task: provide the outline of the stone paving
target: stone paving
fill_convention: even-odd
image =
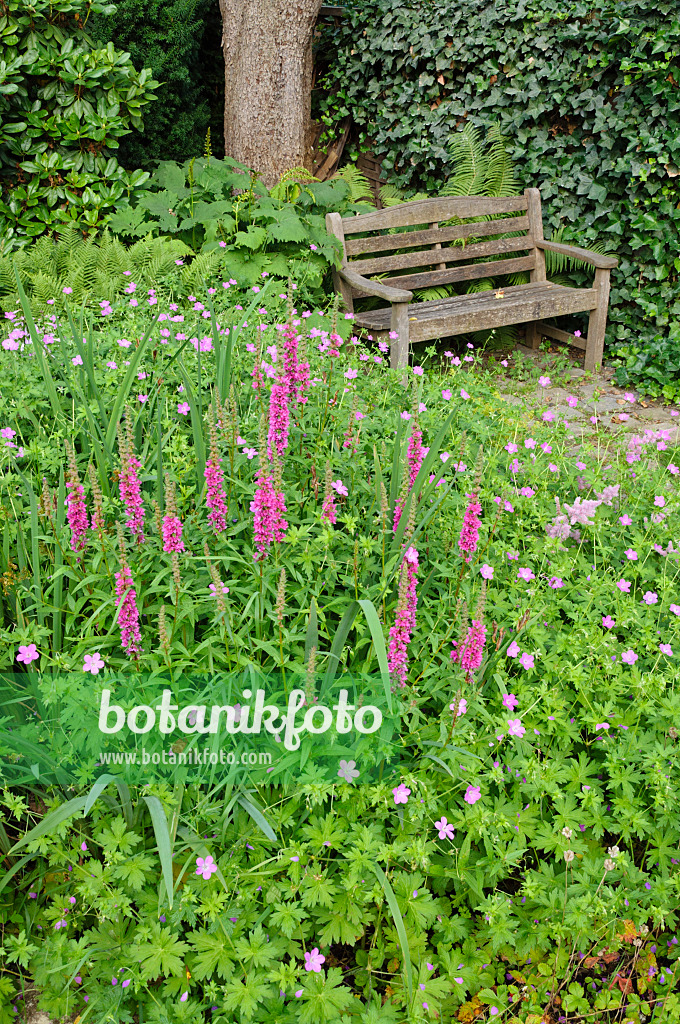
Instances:
[[[613,383],[613,370],[606,368],[598,374],[587,374],[581,368],[573,368],[567,372],[570,379],[569,387],[562,386],[562,382],[546,387],[539,386],[524,390],[520,396],[513,392],[518,383],[510,378],[497,377],[502,398],[513,404],[524,404],[528,407],[543,407],[548,405],[575,436],[591,436],[595,431],[604,429],[613,434],[643,434],[646,429],[664,429],[670,431],[669,443],[680,443],[680,411],[673,406],[665,406],[658,401],[642,398],[633,388],[620,388]],[[550,376],[551,360],[540,353],[518,344],[515,349],[530,357]],[[578,397],[578,404],[574,409],[566,403],[569,396]],[[635,401],[625,398],[626,394],[633,397]],[[590,417],[595,417],[597,422],[593,423]]]

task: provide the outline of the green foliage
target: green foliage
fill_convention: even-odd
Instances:
[[[418,1024],[429,1019],[468,1021],[510,1007],[529,1024],[555,1016],[550,1009],[638,1021],[651,1003],[661,1024],[676,1024],[680,831],[678,516],[680,449],[654,433],[623,446],[594,432],[576,442],[541,390],[533,409],[506,405],[473,355],[442,366],[431,347],[407,383],[366,340],[352,345],[352,321],[295,308],[266,285],[246,302],[226,288],[178,303],[120,305],[83,323],[60,312],[46,342],[28,317],[9,324],[0,359],[6,386],[0,393],[0,831],[4,860],[0,881],[0,993],[7,998],[32,981],[50,1017],[86,1017],[88,1005],[116,1022],[255,1024]],[[105,685],[124,709],[151,702],[167,684],[181,705],[246,703],[243,687],[266,673],[284,694],[300,683],[325,707],[328,676],[343,681],[380,670],[400,610],[399,578],[407,548],[417,551],[416,597],[407,645],[407,686],[388,689],[398,724],[399,762],[390,766],[382,742],[369,745],[378,774],[327,778],[306,751],[291,752],[296,784],[282,787],[265,769],[247,775],[238,760],[206,774],[128,782],[122,770],[101,765],[96,703]],[[255,559],[253,507],[263,413],[272,415],[270,380],[280,384],[283,346],[298,336],[296,375],[306,402],[289,392],[288,442],[279,465],[287,526],[264,559]],[[146,537],[133,541],[115,428],[126,421],[135,455]],[[115,587],[123,555],[120,527],[140,618],[141,652],[125,654]],[[210,522],[200,441],[220,466],[226,510],[222,528]],[[486,627],[479,665],[468,670],[451,657],[468,633],[467,614]],[[460,535],[473,488],[479,499],[479,538],[466,553]],[[165,751],[208,742],[191,724],[160,739]],[[167,552],[162,519],[177,511],[184,550]],[[78,473],[87,513],[83,547],[73,546]],[[224,738],[234,755],[260,748],[261,738],[238,730]],[[325,958],[318,974],[304,966],[313,949]],[[20,666],[18,652],[33,643],[39,658]],[[218,868],[207,880],[196,868],[210,856]],[[84,659],[99,653],[99,674],[84,672]],[[337,507],[334,525],[322,513],[329,494]],[[64,439],[74,445],[75,467],[64,463]],[[395,533],[394,512],[402,494],[407,502]],[[252,388],[254,364],[262,370],[262,388]],[[139,751],[127,733],[118,749]],[[210,403],[218,405],[218,426],[211,426]]]
[[[150,235],[177,238],[192,248],[206,264],[204,275],[219,264],[238,282],[253,285],[269,274],[286,280],[290,274],[307,289],[318,294],[331,266],[339,260],[339,246],[326,230],[325,214],[334,210],[345,216],[369,208],[354,198],[364,193],[356,178],[353,186],[341,177],[328,182],[319,182],[303,168],[290,169],[270,193],[250,170],[230,159],[219,160],[209,157],[187,160],[183,165],[169,161],[161,162],[150,179],[146,192],[114,214],[109,223],[111,230],[126,239]]]
[[[134,70],[128,55],[110,44],[98,49],[84,27],[93,11],[104,16],[116,7],[91,0],[59,0],[30,7],[18,0],[4,0],[0,7],[0,33],[4,53],[0,68],[0,248],[6,251],[68,222],[91,234],[101,227],[122,198],[128,199],[134,196],[148,176],[144,171],[125,172],[113,154],[123,136],[143,126],[142,114],[157,85],[148,69]]]
[[[333,53],[318,113],[331,128],[350,113],[361,131],[360,147],[373,149],[394,185],[437,193],[452,171],[451,135],[463,124],[478,126],[496,121],[507,138],[520,187],[537,186],[542,190],[545,223],[554,231],[561,227],[565,240],[592,249],[600,243],[620,256],[620,267],[613,273],[607,339],[610,356],[621,346],[621,355],[629,364],[631,352],[649,353],[643,366],[654,364],[664,380],[656,383],[641,365],[630,379],[652,390],[678,378],[671,359],[661,358],[657,338],[666,339],[671,353],[680,323],[678,288],[680,125],[680,23],[676,5],[666,0],[603,0],[595,5],[588,0],[505,0],[491,5],[474,0],[415,0],[357,0],[339,24],[324,22],[325,47]]]
[[[149,168],[162,160],[182,161],[201,151],[207,130],[211,128],[213,148],[217,157],[223,154],[223,127],[224,67],[221,51],[221,19],[217,0],[119,0],[115,13],[107,17],[97,15],[92,19],[90,30],[94,37],[129,51],[132,64],[139,70],[150,67],[153,77],[160,83],[156,93],[158,101],[145,116],[143,132],[125,137],[121,142],[119,158],[125,166]]]

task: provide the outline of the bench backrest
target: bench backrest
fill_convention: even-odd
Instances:
[[[339,214],[329,214],[326,219],[328,228],[342,243],[345,263],[365,278],[387,274],[382,283],[410,290],[493,276],[505,275],[528,270],[532,279],[545,280],[543,252],[535,247],[534,239],[543,237],[540,191],[530,187],[520,196],[509,198],[466,197],[436,198],[412,202],[343,219]],[[501,236],[468,244],[450,245],[453,240]],[[416,229],[388,234],[388,229],[405,227]],[[460,223],[443,227],[439,225],[455,218]],[[492,218],[484,221],[469,220],[481,216]],[[366,293],[351,289],[355,297]]]

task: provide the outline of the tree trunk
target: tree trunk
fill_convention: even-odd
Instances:
[[[322,0],[219,0],[223,23],[222,43],[225,63],[225,111],[224,122],[225,154],[260,173],[265,184],[270,187],[276,184],[284,171],[293,167],[310,167],[309,136],[311,112],[312,60],[312,37]]]

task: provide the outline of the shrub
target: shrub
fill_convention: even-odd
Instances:
[[[111,44],[97,50],[85,28],[90,12],[109,13],[115,7],[90,0],[56,0],[49,4],[41,3],[31,9],[16,0],[3,0],[0,10],[4,51],[0,74],[0,233],[5,251],[68,222],[91,234],[101,227],[122,198],[131,199],[149,175],[141,170],[126,172],[113,155],[121,137],[143,126],[142,110],[153,98],[154,82],[147,68],[137,73],[128,58]]]
[[[603,3],[505,0],[491,5],[472,0],[432,4],[427,0],[360,0],[336,26],[325,22],[326,44],[334,53],[318,112],[332,128],[350,112],[361,133],[361,146],[371,145],[394,186],[412,186],[434,193],[452,170],[448,140],[465,121],[481,126],[496,121],[509,140],[521,185],[541,188],[546,222],[553,230],[563,226],[564,240],[587,247],[598,240],[620,257],[620,267],[613,273],[607,339],[609,354],[636,346],[653,358],[657,337],[673,338],[680,318],[677,296],[678,278],[680,130],[677,99],[679,22],[674,4],[609,0]],[[678,379],[671,362],[657,357],[660,388]],[[649,387],[651,379],[633,374],[637,385]]]
[[[103,43],[112,41],[116,47],[129,51],[132,63],[138,70],[148,67],[159,85],[156,95],[160,102],[154,105],[145,116],[143,131],[121,139],[119,158],[126,167],[141,167],[148,169],[162,160],[183,161],[202,151],[206,134],[210,129],[213,151],[217,157],[223,155],[224,67],[221,51],[221,21],[218,0],[120,0],[113,15],[94,17],[91,33]]]

